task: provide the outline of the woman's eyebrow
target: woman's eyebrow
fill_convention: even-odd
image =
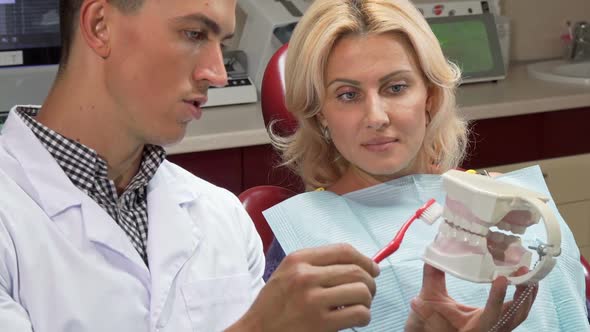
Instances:
[[[413,71],[409,70],[403,69],[401,70],[397,70],[386,75],[379,79],[379,83],[382,84],[383,84],[395,77],[401,75],[401,74],[410,73]]]
[[[402,69],[401,70],[397,70],[390,73],[384,76],[379,79],[379,84],[383,84],[395,77],[403,74],[412,73],[412,70]],[[336,78],[330,82],[327,86],[328,87],[335,83],[340,82],[349,84],[357,86],[361,85],[360,81],[353,80],[351,79],[340,78]]]
[[[349,84],[357,86],[359,86],[362,84],[358,81],[349,79],[339,78],[337,78],[333,80],[326,86],[328,87],[335,83],[340,82]]]

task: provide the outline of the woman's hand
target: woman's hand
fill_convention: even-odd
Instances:
[[[479,308],[468,306],[458,303],[448,295],[446,288],[445,273],[429,265],[424,264],[423,283],[420,295],[412,300],[410,313],[405,330],[410,331],[434,331],[441,332],[445,331],[486,332],[491,330],[494,326],[508,311],[513,301],[517,300],[526,291],[527,285],[517,285],[513,300],[504,303],[508,282],[505,277],[499,277],[493,282],[485,308]],[[538,286],[534,286],[532,293],[524,301],[515,313],[496,331],[511,331],[525,320],[537,294]],[[521,275],[528,272],[528,268],[524,267],[517,271],[516,275]]]

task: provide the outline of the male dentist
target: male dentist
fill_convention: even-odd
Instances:
[[[221,42],[234,32],[236,0],[61,0],[62,58],[57,79],[42,107],[18,106],[11,111],[0,137],[0,330],[13,332],[158,331],[332,331],[368,324],[378,267],[349,246],[339,245],[300,251],[287,258],[266,286],[261,282],[264,260],[259,237],[239,201],[227,191],[206,182],[166,161],[162,146],[181,140],[189,122],[200,117],[209,85],[224,86],[227,78],[221,54]]]

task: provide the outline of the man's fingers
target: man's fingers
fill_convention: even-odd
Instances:
[[[316,268],[320,275],[318,279],[319,285],[326,288],[338,286],[340,285],[359,282],[365,285],[368,289],[371,295],[374,296],[376,292],[376,283],[374,278],[366,271],[356,265],[331,265],[333,266],[319,267]]]
[[[373,297],[366,285],[360,282],[355,283],[349,283],[321,290],[319,293],[319,297],[323,307],[330,308],[339,308],[347,306],[362,305],[370,309]]]
[[[371,318],[370,309],[363,305],[358,304],[332,310],[327,316],[327,325],[325,329],[327,331],[337,331],[352,327],[367,326],[370,322]]]
[[[295,288],[300,290],[314,287],[329,288],[344,284],[362,282],[372,297],[376,292],[376,284],[374,278],[379,272],[378,266],[369,258],[361,254],[349,245],[333,245],[317,248],[301,250],[290,255],[285,258],[277,270],[288,271],[284,273],[290,279],[289,284]]]
[[[298,262],[306,262],[314,266],[322,266],[346,264],[358,265],[374,277],[378,276],[380,271],[379,266],[368,257],[362,254],[348,244],[335,244],[314,248],[304,249],[296,252],[286,257],[287,260],[292,260]]]

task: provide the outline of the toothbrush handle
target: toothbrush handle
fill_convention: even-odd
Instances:
[[[435,199],[430,199],[421,207],[415,212],[413,216],[408,219],[402,226],[395,236],[393,240],[386,246],[382,249],[373,257],[373,261],[377,263],[377,264],[398,250],[404,237],[407,230],[413,222],[421,216],[424,212],[426,210],[435,203]]]
[[[379,264],[382,260],[386,258],[395,252],[399,247],[399,243],[396,241],[392,241],[385,247],[375,254],[373,258],[372,258],[375,263]]]

